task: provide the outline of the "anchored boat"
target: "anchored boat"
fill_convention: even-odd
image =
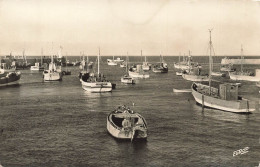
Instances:
[[[142,68],[142,65],[136,65],[136,69],[135,67],[131,67],[128,72],[130,74],[128,75],[134,78],[149,78],[149,73],[144,71]]]
[[[114,137],[118,139],[127,139],[133,141],[131,140],[140,139],[147,139],[147,124],[145,118],[139,114],[134,112],[134,111],[124,105],[123,106],[119,106],[116,110],[112,111],[107,117],[107,129],[110,134]]]
[[[162,56],[160,54],[160,63],[154,66],[153,68],[153,72],[158,73],[168,73],[168,67],[165,61],[164,61]]]
[[[10,70],[6,70],[5,67],[5,63],[1,63],[1,58],[0,60],[0,87],[9,85],[13,85],[18,84],[21,77],[21,72],[19,71],[15,71],[15,69]]]
[[[237,113],[249,113],[255,110],[255,108],[251,107],[255,105],[250,105],[248,100],[242,98],[242,97],[238,96],[238,85],[229,83],[219,84],[219,88],[213,87],[212,88],[211,81],[212,62],[211,53],[212,48],[211,35],[211,30],[209,30],[210,34],[210,40],[209,44],[210,49],[209,64],[209,85],[207,85],[199,83],[194,82],[191,87],[192,91],[192,94],[197,103],[202,104],[200,105],[205,106],[225,111]]]
[[[125,75],[121,77],[121,82],[127,84],[135,84],[135,81],[133,77],[129,76],[128,71],[128,56],[125,62],[126,68],[126,75]]]
[[[99,63],[100,51],[99,49],[98,59],[97,57],[98,65],[98,72],[96,73],[87,73],[80,79],[82,86],[83,89],[89,92],[97,93],[106,92],[111,92],[112,90],[112,86],[111,82],[107,81],[104,75],[101,74],[99,70]]]

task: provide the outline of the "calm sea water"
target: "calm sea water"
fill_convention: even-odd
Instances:
[[[242,115],[205,108],[203,113],[200,106],[198,106],[190,93],[173,93],[172,88],[183,89],[190,88],[191,83],[175,75],[174,62],[178,61],[178,57],[164,57],[169,66],[169,74],[157,74],[150,72],[150,79],[139,79],[135,85],[125,85],[120,83],[120,77],[126,72],[123,68],[105,65],[106,57],[102,57],[103,61],[101,69],[110,80],[118,85],[112,93],[88,93],[83,90],[78,78],[79,67],[69,67],[73,74],[69,76],[64,76],[62,82],[43,82],[41,72],[32,72],[23,69],[20,86],[4,88],[0,88],[0,165],[5,166],[146,166],[258,166],[260,159],[260,115],[259,111],[249,115]],[[144,116],[148,124],[149,135],[147,142],[126,142],[119,141],[110,136],[106,129],[106,116],[119,105],[130,105],[135,104],[134,110]],[[259,101],[259,89],[252,83],[243,82],[239,93],[249,99]],[[242,155],[233,156],[233,151],[249,147],[249,152]],[[204,63],[208,61],[208,57],[194,57],[194,60]],[[159,61],[159,57],[148,57],[148,61],[154,62]],[[141,61],[140,57],[130,57],[130,61]],[[216,62],[220,63],[220,57]]]

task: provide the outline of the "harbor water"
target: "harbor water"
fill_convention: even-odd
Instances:
[[[120,82],[120,77],[125,74],[125,69],[118,66],[107,66],[106,57],[102,57],[101,70],[109,80],[117,84],[112,93],[87,93],[82,88],[78,76],[80,69],[76,67],[68,67],[72,75],[64,76],[61,82],[43,82],[42,72],[32,72],[28,70],[21,70],[22,76],[19,86],[15,86],[0,88],[0,165],[5,167],[14,166],[131,166],[139,167],[152,166],[258,166],[260,159],[260,113],[258,109],[253,113],[248,115],[230,113],[208,108],[202,110],[201,106],[197,105],[191,93],[173,93],[173,88],[180,89],[189,89],[192,82],[187,81],[176,75],[173,63],[178,61],[178,57],[163,57],[168,64],[169,72],[164,74],[158,74],[150,71],[150,78],[137,80],[135,85],[125,85]],[[106,116],[119,105],[127,105],[146,118],[148,126],[148,137],[147,141],[138,142],[122,141],[117,140],[108,133],[106,127]],[[259,92],[260,88],[256,87],[255,83],[243,82],[238,93],[244,97],[259,103],[260,96]],[[208,63],[208,57],[193,57],[194,61]],[[237,155],[233,152],[248,147],[247,153]],[[155,62],[161,60],[157,57],[147,57],[147,61]],[[140,57],[130,57],[130,62],[140,62]],[[207,71],[207,67],[203,65],[203,70]],[[221,62],[219,57],[216,63]]]

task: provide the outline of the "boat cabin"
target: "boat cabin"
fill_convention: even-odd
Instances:
[[[238,85],[234,84],[226,83],[222,84],[220,84],[219,87],[219,94],[221,99],[228,100],[238,100]]]

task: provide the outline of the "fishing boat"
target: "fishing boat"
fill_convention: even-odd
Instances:
[[[14,70],[16,69],[5,69],[5,63],[1,63],[1,58],[0,61],[0,87],[4,86],[13,85],[19,84],[19,81],[21,77],[21,72],[19,71]]]
[[[36,62],[35,65],[30,67],[30,70],[33,71],[43,71],[44,69],[44,67],[40,66],[40,63],[38,62]]]
[[[220,71],[227,72],[232,72],[236,70],[237,69],[233,67],[233,64],[230,64],[226,65],[221,65],[220,70]]]
[[[128,107],[124,105],[123,106],[119,106],[116,110],[112,111],[107,117],[107,129],[110,134],[114,137],[118,139],[125,139],[133,141],[134,140],[138,139],[142,139],[146,140],[148,135],[147,134],[147,124],[145,118],[138,113],[136,113]]]
[[[160,54],[160,63],[155,65],[153,68],[153,72],[158,73],[168,73],[168,67],[165,61],[164,61],[162,56]]]
[[[51,57],[51,62],[49,64],[49,68],[48,70],[44,70],[43,73],[44,82],[45,81],[60,81],[62,80],[62,76],[61,69],[59,66],[57,69],[56,63],[55,65],[53,58],[53,54]]]
[[[193,62],[192,58],[190,54],[190,52],[189,50],[189,55],[186,59],[184,55],[183,60],[184,61],[180,62],[180,58],[179,56],[179,61],[178,63],[174,63],[174,67],[177,69],[184,70],[192,70],[194,68],[202,68],[202,66],[197,62]]]
[[[107,59],[107,64],[111,66],[116,66],[117,65],[117,61],[114,60],[114,56],[113,55],[113,59]]]
[[[149,71],[150,69],[150,67],[147,61],[146,56],[145,55],[145,60],[142,65],[143,72],[144,71]],[[142,56],[142,49],[141,51],[141,58]]]
[[[121,82],[127,84],[135,84],[135,82],[134,78],[129,76],[128,71],[128,56],[125,62],[126,66],[126,74],[125,75],[121,77]]]
[[[200,68],[196,68],[192,70],[185,70],[182,75],[183,79],[191,81],[200,82],[205,81],[209,81],[209,76],[206,74],[202,75],[201,73],[201,69]]]
[[[119,63],[125,62],[124,61],[124,60],[119,57],[115,59],[114,60],[114,56],[113,58],[114,62]]]
[[[131,69],[130,67],[128,71],[129,75],[130,76],[134,78],[149,78],[149,76],[150,76],[148,72],[146,72],[142,69],[142,65],[138,64],[140,65],[132,66]]]
[[[260,69],[255,69],[255,76],[253,73],[249,72],[229,72],[229,75],[231,80],[242,81],[249,81],[256,82],[260,81]]]
[[[111,92],[112,90],[112,86],[111,82],[107,81],[104,75],[101,74],[100,71],[99,67],[100,49],[99,52],[97,59],[98,68],[98,72],[96,73],[86,73],[86,76],[85,74],[83,79],[83,76],[80,80],[82,85],[82,88],[88,92],[97,93],[107,92]]]
[[[238,85],[236,84],[228,83],[218,84],[219,88],[214,87],[212,86],[211,77],[212,65],[211,67],[212,59],[211,55],[213,46],[212,47],[211,35],[211,31],[213,30],[209,30],[210,34],[210,39],[209,46],[210,50],[209,59],[209,85],[194,82],[191,87],[192,91],[192,94],[196,102],[201,105],[204,106],[230,112],[239,113],[249,113],[255,110],[252,106],[254,105],[249,105],[249,101],[239,96],[238,95]]]
[[[247,81],[251,81],[255,82],[260,81],[260,69],[256,69],[255,72],[255,76],[252,72],[244,71],[243,66],[244,62],[243,64],[244,57],[243,52],[243,48],[241,44],[241,70],[239,71],[229,72],[230,79],[233,80]]]

